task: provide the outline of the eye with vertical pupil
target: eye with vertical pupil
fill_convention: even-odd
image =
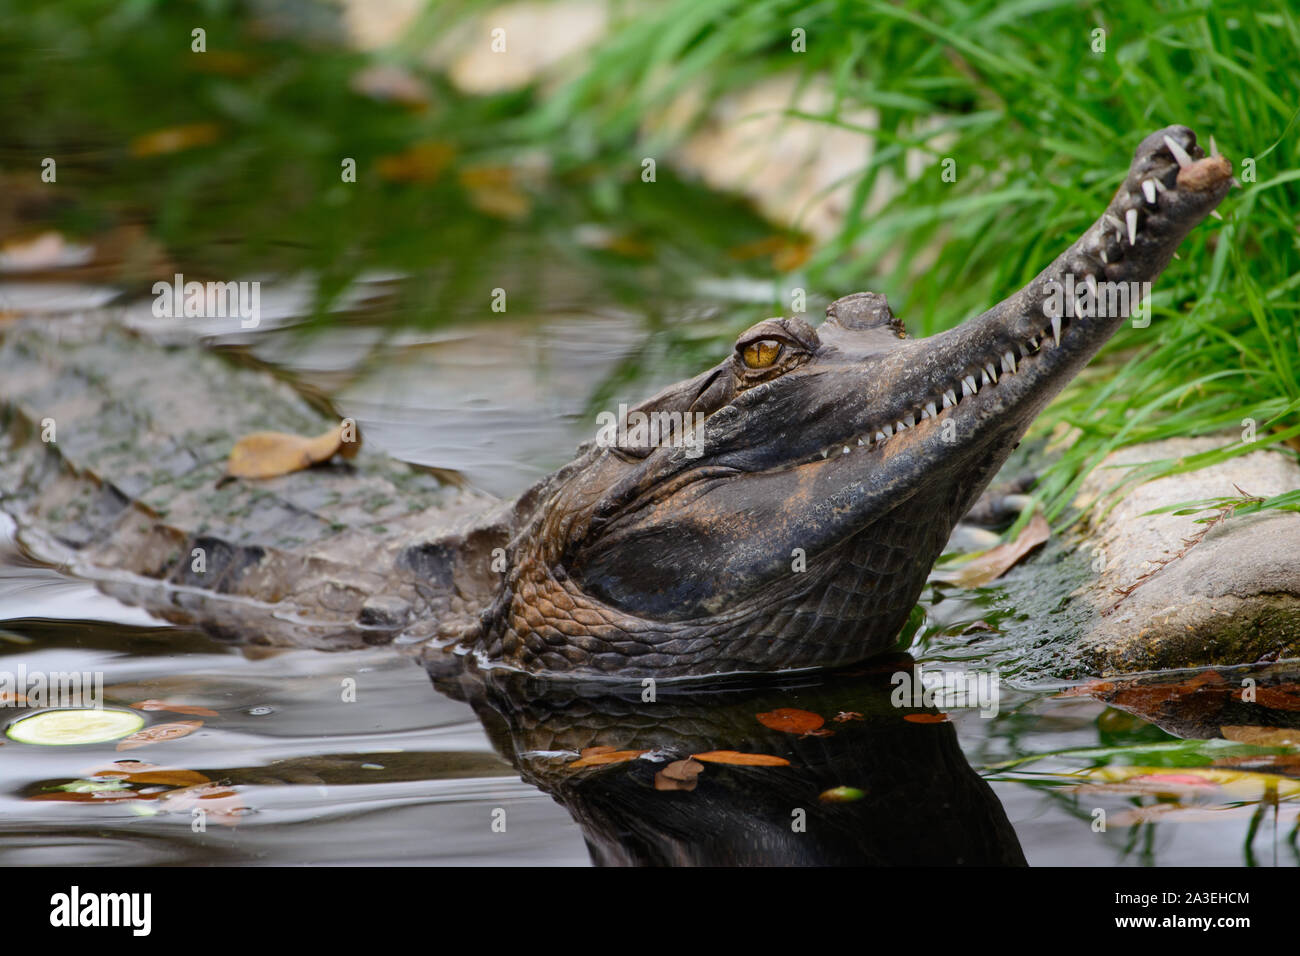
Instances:
[[[751,343],[745,346],[741,354],[742,360],[747,367],[753,369],[763,369],[773,365],[781,351],[781,343],[772,339],[763,339]]]

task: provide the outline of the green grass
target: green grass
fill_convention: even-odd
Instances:
[[[1283,0],[1178,0],[1085,4],[1072,0],[899,0],[665,0],[649,4],[618,4],[614,29],[561,87],[466,98],[418,63],[428,41],[483,4],[438,0],[400,48],[381,56],[413,67],[431,90],[424,110],[374,103],[349,89],[350,79],[373,58],[290,31],[271,38],[252,28],[248,7],[234,2],[0,2],[0,122],[10,132],[0,147],[0,173],[28,177],[44,155],[60,157],[60,185],[51,222],[69,234],[92,234],[115,222],[143,222],[184,272],[221,276],[245,268],[322,277],[317,320],[326,321],[330,299],[368,268],[407,274],[391,322],[491,320],[489,290],[509,283],[513,308],[624,306],[646,316],[646,349],[613,371],[592,401],[630,394],[643,367],[658,363],[690,375],[725,351],[736,330],[787,305],[779,291],[797,285],[828,299],[863,288],[884,292],[914,333],[931,334],[978,313],[1023,285],[1085,228],[1110,199],[1144,134],[1174,122],[1214,136],[1230,159],[1253,158],[1257,173],[1190,237],[1156,289],[1151,327],[1124,330],[1039,421],[1040,431],[1071,425],[1079,434],[1038,490],[1051,518],[1063,519],[1081,478],[1115,447],[1177,435],[1224,435],[1220,451],[1143,470],[1144,478],[1211,463],[1300,437],[1300,246],[1296,230],[1300,195],[1300,16]],[[738,262],[728,252],[773,233],[739,202],[678,181],[665,161],[653,190],[638,181],[642,156],[666,157],[675,134],[645,128],[644,117],[696,84],[704,102],[791,69],[830,80],[836,105],[814,121],[841,128],[864,106],[880,111],[872,162],[849,178],[856,199],[840,231],[792,273],[779,273],[767,259]],[[549,171],[517,222],[483,213],[464,183],[475,167],[510,162],[527,152],[545,154]],[[373,174],[381,160],[423,141],[449,144],[455,156],[444,173],[426,182],[392,182]],[[221,127],[217,142],[164,156],[132,156],[131,140],[158,129],[204,120]],[[693,278],[737,274],[771,280],[771,303],[701,302]],[[196,21],[207,25],[209,49],[238,54],[217,71],[189,53],[187,34]],[[943,182],[937,162],[914,180],[905,177],[908,152],[956,161],[956,182]],[[886,175],[902,184],[892,201],[868,217],[863,201]],[[622,241],[610,249],[574,241],[580,223],[605,227]],[[354,186],[338,180],[340,156],[354,156],[362,173]],[[1255,443],[1235,441],[1248,417],[1258,423]],[[806,32],[806,53],[790,49],[795,28]],[[1091,49],[1096,28],[1106,30],[1105,53]],[[706,322],[686,322],[703,307],[713,307]]]
[[[1260,448],[1277,447],[1300,434],[1300,248],[1296,228],[1300,205],[1300,123],[1296,123],[1300,17],[1287,3],[1168,0],[1083,5],[1071,0],[900,2],[850,0],[673,0],[638,14],[598,48],[584,73],[512,128],[577,163],[612,155],[654,155],[671,144],[643,137],[641,119],[692,83],[704,83],[711,99],[766,74],[794,69],[831,78],[838,108],[814,119],[831,126],[866,105],[881,111],[876,153],[854,181],[857,210],[806,267],[808,282],[831,297],[865,287],[886,292],[912,330],[927,334],[950,327],[1021,287],[1091,222],[1117,187],[1142,136],[1158,127],[1179,122],[1215,139],[1246,181],[1222,206],[1225,222],[1210,220],[1194,231],[1157,287],[1151,327],[1121,331],[1100,361],[1041,418],[1038,428],[1072,425],[1081,434],[1041,484],[1039,494],[1053,519],[1062,516],[1085,473],[1118,446],[1175,436],[1230,433],[1220,451],[1146,468],[1137,477],[1148,478],[1203,466]],[[904,155],[915,148],[957,162],[957,182],[943,182],[937,164],[915,180],[905,180]],[[894,199],[873,218],[861,213],[862,200],[886,171],[905,183]],[[1251,444],[1233,440],[1248,417],[1258,424]],[[806,31],[807,53],[791,52],[791,29]],[[1105,52],[1094,52],[1092,30],[1105,29]],[[1240,164],[1247,157],[1256,163],[1253,183]],[[931,145],[937,132],[948,135],[941,154]],[[1297,507],[1293,495],[1264,505]]]

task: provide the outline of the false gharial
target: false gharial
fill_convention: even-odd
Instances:
[[[1145,137],[1106,212],[1029,284],[985,313],[930,338],[909,339],[881,296],[863,292],[834,301],[819,327],[798,317],[769,319],[744,332],[721,363],[646,400],[639,412],[686,415],[696,424],[695,446],[587,443],[569,463],[508,504],[365,452],[357,460],[258,482],[239,480],[213,491],[234,434],[266,427],[305,431],[322,421],[295,395],[263,374],[126,338],[100,322],[67,322],[55,334],[13,322],[0,347],[0,390],[5,426],[0,491],[27,548],[164,617],[268,642],[339,646],[393,641],[428,656],[470,652],[486,664],[555,676],[675,677],[846,665],[892,649],[946,540],[1045,406],[1139,307],[1140,290],[1159,276],[1188,232],[1215,209],[1234,181],[1228,159],[1199,147],[1191,129],[1174,125]],[[168,363],[184,363],[185,389],[163,389],[117,368],[133,348],[164,383]],[[39,422],[58,419],[58,443],[36,441]],[[213,394],[245,395],[246,402],[213,402]]]

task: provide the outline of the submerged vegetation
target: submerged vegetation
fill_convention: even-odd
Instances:
[[[140,224],[161,255],[122,254],[111,280],[142,292],[163,262],[193,274],[306,273],[319,277],[317,324],[355,278],[375,271],[406,276],[384,319],[396,323],[492,320],[490,289],[509,286],[512,310],[628,307],[647,317],[648,354],[687,374],[726,349],[734,333],[764,315],[790,311],[789,289],[805,288],[826,299],[864,288],[885,292],[913,332],[929,334],[954,325],[1019,288],[1093,220],[1118,185],[1141,135],[1181,122],[1215,139],[1243,183],[1222,206],[1225,219],[1196,229],[1156,289],[1150,328],[1125,328],[1036,426],[1074,436],[1038,489],[1051,517],[1061,517],[1085,472],[1116,446],[1178,435],[1225,434],[1222,450],[1146,469],[1146,476],[1192,468],[1263,447],[1300,448],[1300,240],[1300,136],[1295,66],[1300,60],[1300,17],[1287,2],[1184,0],[1082,6],[1072,0],[883,3],[879,0],[684,0],[611,7],[609,34],[558,75],[506,93],[466,96],[427,63],[428,45],[480,14],[485,5],[436,1],[395,47],[370,55],[348,49],[332,6],[314,3],[0,2],[4,82],[0,118],[8,131],[0,168],[12,197],[0,206],[0,228],[18,233],[35,217],[77,237]],[[721,97],[782,73],[828,86],[828,108],[789,114],[875,141],[867,164],[849,173],[853,199],[834,232],[810,243],[799,224],[767,225],[742,202],[681,179],[664,158],[652,187],[641,180],[643,157],[668,157]],[[711,295],[697,280],[722,276],[771,286],[770,301]],[[634,388],[636,360],[614,370],[600,397]],[[57,157],[59,192],[43,191],[36,174],[43,157]],[[364,77],[377,65],[401,71],[402,84],[377,84]],[[190,52],[191,29],[206,29],[206,53]],[[356,161],[355,183],[339,176],[345,159]],[[673,106],[677,123],[647,123]],[[874,130],[860,126],[862,111],[874,111]],[[1298,507],[1288,495],[1261,505]]]

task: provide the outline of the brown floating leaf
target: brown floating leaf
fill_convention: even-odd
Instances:
[[[841,711],[832,719],[837,722],[845,722],[864,719],[862,714],[858,712],[848,711],[847,712]]]
[[[1029,523],[1014,541],[1000,544],[960,567],[950,571],[936,572],[933,576],[937,579],[968,588],[978,587],[998,578],[1032,551],[1047,541],[1050,535],[1050,526],[1042,514],[1036,512]]]
[[[361,438],[354,424],[338,425],[321,435],[311,438],[276,432],[256,432],[243,437],[236,443],[229,456],[226,474],[233,477],[248,478],[269,478],[287,474],[327,461],[337,453],[346,458],[353,458],[360,448]]]
[[[580,758],[566,765],[567,768],[572,769],[593,766],[599,766],[626,762],[637,758],[647,752],[646,750],[616,750],[611,747],[595,747],[581,750]]]
[[[119,776],[128,782],[144,785],[162,785],[182,787],[186,787],[210,782],[210,778],[198,772],[190,770],[179,769],[177,770],[163,770],[121,774],[110,771],[100,776]]]
[[[692,759],[671,762],[657,773],[654,780],[655,790],[670,791],[676,790],[691,791],[695,789],[698,783],[697,778],[704,769],[703,765]]]
[[[824,718],[817,714],[809,711],[791,708],[780,708],[774,711],[756,714],[757,720],[763,725],[771,729],[796,734],[804,734],[817,730],[825,724]]]
[[[217,783],[205,783],[160,794],[158,799],[168,812],[189,812],[196,808],[202,809],[207,820],[225,826],[235,826],[249,810],[236,790]]]
[[[217,140],[219,133],[219,127],[212,123],[204,122],[160,129],[136,138],[130,143],[130,151],[134,156],[141,157],[168,154],[211,143]]]
[[[903,719],[906,721],[919,724],[934,724],[948,722],[950,717],[945,713],[936,714],[922,713],[911,713],[903,715]]]
[[[133,749],[155,743],[177,739],[189,735],[202,726],[204,722],[199,720],[160,724],[146,728],[122,739],[116,746],[116,750],[121,751]]]
[[[1300,729],[1292,728],[1280,728],[1240,725],[1226,725],[1220,727],[1220,731],[1225,739],[1236,742],[1264,746],[1300,746]]]
[[[702,761],[721,764],[744,766],[790,766],[790,761],[781,757],[764,754],[744,753],[726,750],[717,750],[692,755],[692,759]]]
[[[129,704],[131,708],[149,711],[165,711],[196,716],[206,716],[215,717],[219,716],[218,712],[208,708],[197,706],[171,704],[164,701],[150,699]]]
[[[1290,711],[1300,711],[1300,689],[1293,685],[1286,685],[1277,687],[1256,687],[1256,703],[1268,709]]]

